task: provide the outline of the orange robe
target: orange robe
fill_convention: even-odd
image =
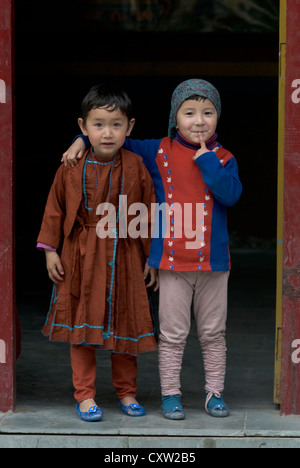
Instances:
[[[88,152],[75,167],[61,165],[56,174],[47,202],[40,232],[38,238],[38,242],[57,249],[64,269],[64,281],[53,288],[50,309],[43,330],[44,334],[50,336],[50,340],[65,341],[75,344],[90,344],[119,353],[128,353],[136,356],[140,353],[157,349],[154,334],[154,322],[150,308],[143,274],[146,258],[149,254],[151,238],[150,222],[151,212],[150,204],[156,202],[152,180],[140,157],[122,148],[112,162],[105,162]],[[107,213],[97,216],[96,210],[100,203],[109,202],[115,206],[118,221],[120,195],[127,196],[127,206],[137,202],[142,203],[148,207],[148,220],[149,234],[146,239],[121,236],[99,238],[96,230],[97,224]],[[132,215],[127,218],[128,225],[136,217]],[[119,235],[118,223],[116,231]]]

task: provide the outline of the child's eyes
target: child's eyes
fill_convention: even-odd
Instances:
[[[189,111],[190,112],[186,112],[185,115],[189,117],[193,117],[195,114],[193,112]],[[213,114],[213,112],[211,111],[208,111],[204,112],[204,115],[207,116],[212,116]]]
[[[103,127],[103,124],[101,123],[95,123],[95,127],[99,128]],[[114,128],[118,128],[122,126],[121,125],[120,123],[114,123],[113,126]]]

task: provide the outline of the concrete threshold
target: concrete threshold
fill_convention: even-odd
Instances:
[[[142,418],[130,418],[122,414],[120,410],[112,406],[106,410],[103,421],[98,423],[86,423],[80,420],[73,409],[69,407],[54,407],[42,408],[21,406],[13,413],[0,414],[0,448],[92,448],[115,449],[147,449],[154,448],[179,450],[186,449],[215,448],[300,448],[300,416],[281,416],[276,408],[272,409],[235,409],[227,419],[214,419],[201,410],[196,411],[191,408],[186,408],[186,420],[173,422],[164,419],[156,408],[148,408],[148,414]]]

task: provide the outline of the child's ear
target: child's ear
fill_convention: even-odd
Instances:
[[[85,128],[84,121],[82,118],[78,118],[78,124],[82,132],[85,136],[87,136],[87,132]]]
[[[134,118],[130,120],[128,124],[128,129],[126,135],[128,137],[129,137],[135,124],[135,120]]]

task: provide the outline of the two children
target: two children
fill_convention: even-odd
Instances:
[[[71,360],[77,412],[81,419],[88,421],[100,421],[103,415],[102,409],[95,402],[96,348],[111,350],[112,372],[113,383],[123,411],[130,416],[143,416],[146,410],[136,401],[137,387],[137,356],[142,352],[156,350],[156,343],[144,276],[145,263],[150,251],[151,234],[149,218],[149,236],[143,238],[119,237],[119,224],[120,196],[126,196],[128,205],[138,202],[150,207],[155,198],[152,180],[140,157],[125,149],[121,149],[135,122],[131,114],[131,102],[125,92],[99,85],[92,88],[82,102],[82,116],[78,122],[83,133],[89,138],[90,144],[79,164],[75,167],[60,165],[50,191],[38,239],[38,248],[45,250],[47,267],[50,278],[54,283],[51,305],[43,331],[52,340],[69,342],[71,346]],[[105,203],[116,210],[116,225],[111,226],[111,235],[99,236],[98,227],[104,214],[99,213],[98,207]],[[149,284],[156,282],[153,275]],[[151,274],[155,275],[155,270],[151,268]]]
[[[192,302],[205,369],[206,410],[211,416],[224,417],[230,413],[222,397],[226,367],[226,344],[225,337],[227,310],[227,288],[230,266],[229,244],[226,213],[227,209],[238,201],[242,190],[235,158],[218,143],[215,131],[221,112],[221,100],[218,92],[213,85],[204,80],[192,79],[181,83],[175,90],[172,97],[168,137],[158,140],[136,140],[126,139],[124,148],[142,156],[155,184],[156,202],[165,208],[158,213],[157,221],[163,217],[162,225],[156,228],[156,234],[152,240],[148,266],[159,269],[160,290],[159,309],[160,330],[159,343],[159,366],[162,394],[162,412],[167,419],[185,419],[181,400],[180,375],[184,350],[190,327],[190,313]],[[63,156],[64,162],[69,161],[71,166],[75,166],[82,157],[85,145],[79,137]]]

